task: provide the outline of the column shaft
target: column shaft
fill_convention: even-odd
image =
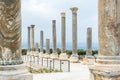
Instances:
[[[31,48],[30,39],[30,27],[28,27],[28,50],[29,52]]]
[[[50,54],[50,39],[46,39],[46,53],[49,54]]]
[[[31,42],[32,46],[32,50],[33,52],[35,48],[34,45],[34,26],[36,25],[31,25]]]
[[[38,43],[36,43],[36,51],[39,52]]]
[[[78,8],[74,7],[72,8],[70,8],[72,12],[72,54],[73,56],[77,56],[77,12]]]
[[[120,35],[119,37],[120,33],[119,35],[120,31],[120,8],[119,9],[120,1],[118,0],[99,0],[99,56],[116,56],[120,54]]]
[[[40,52],[44,53],[43,52],[43,42],[44,44],[43,39],[43,31],[40,31]]]
[[[0,0],[0,61],[4,63],[0,63],[0,65],[15,65],[20,64],[22,63],[21,56],[21,0],[13,0],[15,1],[11,0],[13,1],[9,0]]]
[[[92,28],[87,28],[87,44],[86,55],[92,55]]]
[[[65,13],[61,13],[61,29],[62,27],[61,31],[62,29],[61,34],[61,44],[62,42],[61,49],[61,53],[65,53],[66,51],[66,25],[65,18],[66,20],[65,15]]]
[[[57,53],[56,44],[56,20],[53,20],[52,23],[52,30],[53,42],[53,53]]]

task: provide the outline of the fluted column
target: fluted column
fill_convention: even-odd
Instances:
[[[87,28],[87,43],[86,54],[87,56],[91,56],[92,54],[92,28],[88,27],[90,28]]]
[[[40,34],[40,53],[43,53],[43,42],[44,44],[43,39],[43,31],[41,29]]]
[[[78,8],[76,7],[71,8],[70,9],[72,12],[72,56],[77,56],[77,14]]]
[[[30,37],[30,27],[28,27],[28,52],[29,52],[31,48]]]
[[[31,25],[31,47],[33,52],[35,48],[34,45],[35,45],[34,42],[34,29],[35,25]]]

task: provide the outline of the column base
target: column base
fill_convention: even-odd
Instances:
[[[49,58],[50,56],[50,55],[46,53],[45,55],[44,53],[44,57]]]
[[[83,58],[83,63],[89,65],[93,65],[95,62],[95,57],[90,55],[85,55],[85,58]]]
[[[54,58],[58,59],[58,54],[56,53],[52,53],[50,56],[50,58]]]
[[[77,63],[79,62],[78,56],[73,56],[73,55],[69,58],[70,62]]]
[[[44,57],[44,55],[41,51],[39,54],[39,57]]]
[[[61,53],[59,59],[66,60],[68,60],[68,55],[65,53]]]
[[[120,57],[98,57],[97,61],[98,62],[93,65],[89,65],[89,68],[91,76],[91,80],[120,80]]]
[[[4,66],[0,66],[0,80],[33,80],[33,77],[28,71],[23,64],[19,65],[14,65]]]

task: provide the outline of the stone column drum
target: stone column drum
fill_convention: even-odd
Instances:
[[[68,58],[66,54],[66,17],[64,16],[66,16],[65,12],[62,12],[61,15],[61,51],[60,58],[63,59],[67,59]]]
[[[50,53],[50,39],[46,39],[46,56],[44,57],[49,57]]]
[[[28,49],[27,53],[28,55],[31,49],[30,37],[30,27],[28,27]]]
[[[38,54],[39,50],[39,49],[38,45],[39,46],[37,41],[36,46],[36,50],[35,50]]]
[[[77,14],[78,8],[76,7],[71,8],[70,9],[72,12],[72,52],[71,61],[77,61],[78,60],[77,49]]]
[[[20,11],[21,13],[20,4],[20,0],[8,0],[10,1],[4,0],[0,0],[0,65],[13,65],[11,64],[15,65],[20,64],[22,63],[21,56],[21,15]]]
[[[71,8],[70,9],[72,12],[72,56],[77,56],[77,14],[78,8],[76,7]]]
[[[93,65],[95,66],[90,66],[91,78],[91,80],[120,80],[120,55],[119,57],[120,53],[120,0],[99,0],[99,4],[98,8],[99,14],[98,12],[99,16],[99,51],[98,56],[96,62],[97,60],[97,64]]]
[[[40,53],[43,54],[43,31],[40,31]]]
[[[0,0],[0,80],[32,80],[32,76],[30,76],[27,70],[26,70],[24,65],[22,64],[23,62],[21,58],[21,0]]]
[[[90,28],[87,28],[87,41],[86,54],[87,56],[91,56],[92,54],[92,28],[88,27]]]
[[[52,40],[53,44],[52,42],[53,46],[53,54],[52,52],[51,58],[57,58],[58,57],[56,45],[56,20],[52,20],[52,37],[53,39]]]
[[[30,47],[32,47],[32,51],[36,50],[35,49],[34,44],[35,46],[34,39],[34,29],[35,25],[31,25],[31,42],[32,46]]]

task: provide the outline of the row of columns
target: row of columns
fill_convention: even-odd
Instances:
[[[77,14],[78,8],[76,7],[71,8],[70,9],[72,12],[72,57],[78,57],[77,52]],[[61,44],[62,42],[61,47],[61,55],[64,55],[65,57],[66,53],[66,15],[63,11],[61,14],[61,29],[62,27],[61,31],[62,29],[61,34]],[[53,55],[55,58],[55,54],[57,58],[58,54],[57,56],[57,52],[56,41],[57,43],[56,34],[56,20],[52,20],[52,40],[53,44],[52,42],[53,46],[52,44],[53,48]],[[33,52],[34,50],[34,25],[31,25],[31,27],[28,27],[28,50],[29,52],[31,47]],[[92,54],[92,35],[91,37],[92,33],[92,28],[88,28],[87,31],[87,55]],[[43,37],[43,31],[40,31],[40,52],[42,55],[43,51],[43,42],[44,44],[43,40],[44,42]],[[48,39],[46,39],[46,52],[47,54],[51,52],[49,52],[50,46],[50,40]],[[38,46],[38,44],[36,44],[36,49]],[[77,58],[76,59],[77,61]]]

